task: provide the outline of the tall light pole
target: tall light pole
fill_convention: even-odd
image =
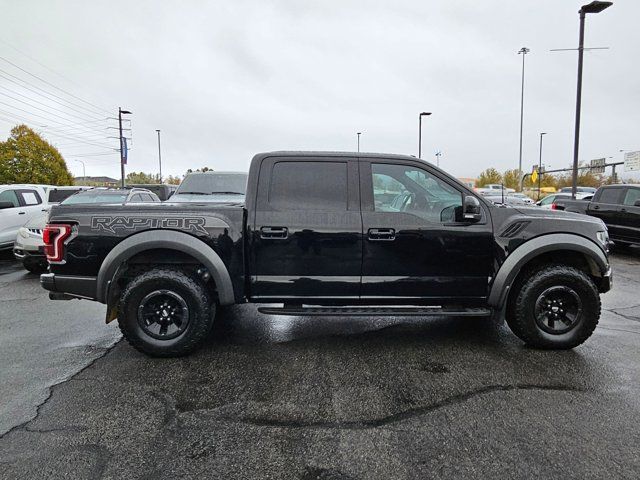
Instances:
[[[162,175],[161,156],[161,151],[160,134],[160,130],[158,129],[156,129],[158,140],[158,151],[159,165],[159,169],[160,183],[162,183]]]
[[[119,133],[120,149],[121,171],[121,185],[123,189],[125,186],[125,170],[126,158],[124,148],[124,142],[122,124],[122,114],[131,114],[131,112],[123,109],[119,107],[118,117],[119,125]]]
[[[419,142],[418,140],[419,145],[418,154],[418,158],[421,158],[422,144],[422,117],[425,116],[430,116],[432,112],[421,112],[419,115]]]
[[[360,138],[361,132],[357,132],[357,152],[360,152]]]
[[[538,201],[540,198],[541,189],[542,169],[542,152],[543,140],[543,136],[546,135],[546,132],[541,132],[540,135],[539,157],[538,179]]]
[[[522,64],[521,87],[520,124],[519,156],[519,161],[518,172],[520,180],[520,191],[522,191],[522,160],[523,138],[523,115],[524,93],[525,66],[525,58],[526,54],[530,52],[530,48],[522,47],[517,53],[522,55]]]
[[[579,142],[580,126],[582,86],[583,57],[584,49],[584,39],[585,19],[586,13],[598,13],[612,5],[611,1],[592,1],[591,3],[582,6],[579,12],[580,23],[579,32],[578,61],[577,86],[575,125],[574,146],[573,168],[572,177],[572,199],[576,198],[577,187],[578,169]]]
[[[442,153],[443,152],[439,151],[435,153],[436,161],[438,168],[439,166],[439,162],[441,155],[442,157]]]
[[[74,159],[74,161],[81,163],[83,168],[83,181],[87,182],[86,181],[86,173],[85,162],[81,160]]]

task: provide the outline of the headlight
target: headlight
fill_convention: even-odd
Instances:
[[[607,247],[609,242],[609,238],[608,233],[605,229],[605,231],[598,231],[597,234],[597,238],[600,243],[604,246]]]

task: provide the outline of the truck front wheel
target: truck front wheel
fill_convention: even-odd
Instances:
[[[206,337],[212,326],[215,313],[215,305],[204,285],[181,270],[164,268],[157,268],[141,274],[130,281],[123,292],[118,311],[118,323],[124,337],[134,348],[148,355],[162,357],[174,357],[188,354],[195,350]]]
[[[597,289],[590,277],[578,269],[562,265],[551,265],[533,272],[513,293],[515,297],[508,307],[507,322],[513,333],[530,346],[545,349],[571,349],[583,343],[594,331],[599,321],[601,305]]]

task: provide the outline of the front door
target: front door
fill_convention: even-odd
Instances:
[[[488,294],[488,282],[493,273],[492,227],[487,208],[483,214],[483,220],[475,224],[465,223],[462,217],[463,190],[421,162],[381,160],[361,161],[361,192],[363,208],[363,251],[362,300],[390,303],[442,304],[459,302],[462,297],[466,303],[482,303]]]
[[[253,300],[298,303],[323,303],[337,298],[342,301],[358,299],[362,261],[362,222],[360,208],[357,160],[341,157],[300,157],[287,156],[264,158],[260,167],[255,215],[251,237],[251,275],[250,295]]]
[[[622,236],[630,241],[636,242],[640,242],[640,187],[630,186],[625,189],[619,214],[621,218],[619,222],[620,236]]]
[[[602,188],[598,191],[589,205],[589,215],[599,218],[608,226],[609,234],[613,237],[619,237],[624,235],[624,230],[621,221],[621,216],[620,212],[622,197],[624,190],[624,186],[616,186]]]

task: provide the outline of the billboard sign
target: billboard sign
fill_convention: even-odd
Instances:
[[[598,159],[594,159],[590,161],[591,172],[595,174],[601,174],[605,172],[605,166],[606,162],[605,158],[602,158]]]

